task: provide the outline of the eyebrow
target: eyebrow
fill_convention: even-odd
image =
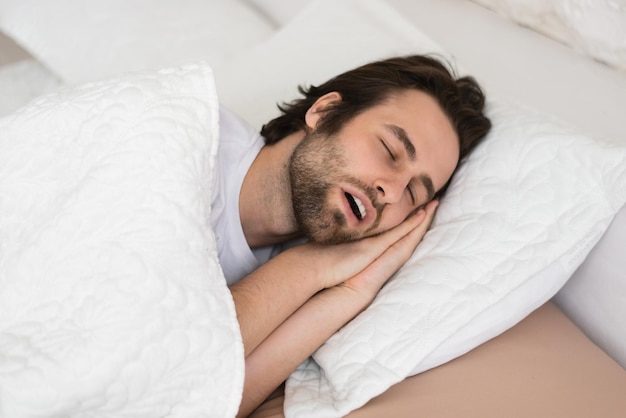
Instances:
[[[403,145],[407,153],[410,160],[414,161],[416,157],[416,150],[414,146],[410,140],[405,130],[399,126],[392,124],[386,124],[385,126]]]
[[[414,146],[410,140],[405,130],[399,126],[392,124],[386,124],[385,126],[403,145],[406,151],[408,156],[411,161],[415,161],[416,157],[416,150]],[[427,201],[434,199],[435,191],[432,179],[429,175],[425,174],[420,176],[420,181],[425,188],[427,193]]]

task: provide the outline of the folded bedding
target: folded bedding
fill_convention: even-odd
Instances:
[[[201,64],[149,73],[141,73],[64,90],[40,98],[15,113],[0,120],[0,382],[0,416],[7,417],[158,417],[234,417],[241,398],[244,368],[243,349],[233,303],[218,261],[214,237],[210,227],[211,178],[218,142],[218,105],[211,68]]]

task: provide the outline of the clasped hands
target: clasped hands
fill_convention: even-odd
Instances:
[[[286,256],[297,258],[302,268],[318,280],[320,290],[326,289],[336,286],[341,286],[354,292],[367,303],[371,302],[383,285],[411,256],[431,225],[438,204],[437,200],[429,202],[426,206],[397,226],[379,235],[352,242],[329,246],[314,244],[307,244],[291,249],[292,253]]]
[[[243,340],[246,360],[246,370],[243,396],[238,416],[247,416],[305,359],[309,356],[339,329],[370,304],[382,286],[409,258],[426,233],[432,221],[438,203],[433,201],[398,226],[379,235],[348,243],[328,246],[307,243],[283,252],[231,287]]]

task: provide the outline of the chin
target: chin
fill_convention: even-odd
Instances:
[[[359,240],[367,237],[379,234],[381,232],[375,232],[370,229],[367,230],[348,227],[344,215],[339,211],[335,211],[332,215],[328,214],[325,218],[312,216],[307,218],[303,217],[297,220],[303,235],[311,242],[323,245],[334,245],[346,243]]]
[[[362,232],[352,230],[352,231],[343,229],[341,230],[334,230],[330,231],[327,229],[319,228],[304,234],[310,242],[312,242],[323,245],[336,245],[359,240],[366,237]]]

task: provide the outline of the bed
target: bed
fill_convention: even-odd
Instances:
[[[626,406],[626,311],[626,267],[623,255],[626,232],[626,144],[622,120],[626,102],[626,6],[619,2],[540,2],[440,0],[245,1],[125,2],[4,0],[0,6],[0,78],[2,118],[0,196],[0,284],[3,290],[0,320],[0,410],[4,416],[235,416],[242,379],[240,341],[225,287],[221,282],[206,221],[207,192],[201,180],[210,174],[217,144],[200,138],[218,136],[214,109],[218,100],[257,128],[276,113],[275,103],[292,97],[298,84],[315,83],[360,63],[392,54],[427,53],[446,58],[459,73],[473,74],[486,89],[495,130],[456,178],[431,230],[413,258],[384,289],[371,307],[331,339],[252,415],[257,417],[490,416],[621,416]],[[59,141],[43,156],[47,132],[77,133],[73,144]],[[151,140],[169,136],[185,135],[185,143]],[[83,284],[92,266],[101,266],[97,277]],[[120,184],[124,193],[95,191]],[[203,279],[205,271],[216,271],[207,285]],[[126,279],[141,278],[141,290]],[[47,303],[31,304],[34,293]],[[187,279],[174,270],[183,263]],[[149,149],[149,157],[128,163]],[[41,178],[64,175],[55,183]],[[174,189],[173,179],[186,186]]]

